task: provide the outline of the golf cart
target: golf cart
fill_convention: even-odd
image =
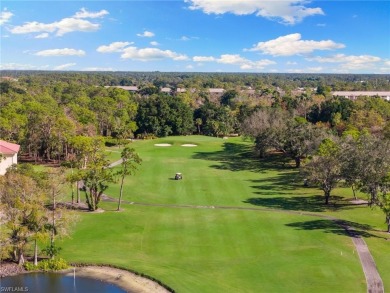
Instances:
[[[179,180],[183,179],[182,174],[183,173],[176,173],[175,178],[175,180]]]

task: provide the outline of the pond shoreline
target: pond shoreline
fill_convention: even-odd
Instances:
[[[174,292],[173,290],[151,279],[137,274],[124,269],[121,269],[109,266],[87,265],[82,265],[76,264],[75,266],[68,269],[52,272],[55,273],[62,274],[68,276],[82,277],[85,277],[94,279],[113,284],[129,292],[144,293],[163,293]],[[0,278],[31,273],[40,271],[28,271],[18,265],[18,264],[10,262],[1,262],[0,267]]]
[[[76,266],[72,268],[64,270],[58,272],[68,276],[72,276],[79,277],[86,277],[95,279],[113,284],[118,286],[127,291],[141,293],[153,292],[154,293],[164,293],[173,292],[156,282],[148,278],[138,275],[127,270],[106,266],[88,265],[86,266]]]

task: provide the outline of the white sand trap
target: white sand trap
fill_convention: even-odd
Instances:
[[[357,199],[356,200],[354,199],[349,201],[351,202],[350,203],[358,205],[367,204],[368,204],[368,201],[367,200]]]
[[[171,144],[165,143],[162,143],[158,144],[154,144],[154,146],[161,147],[167,147],[171,146]]]
[[[195,147],[198,145],[192,144],[183,144],[180,146],[187,147]]]

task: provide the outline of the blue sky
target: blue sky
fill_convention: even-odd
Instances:
[[[390,73],[390,1],[330,1],[274,0],[265,1],[249,0],[119,1],[5,1],[0,3],[1,52],[0,69],[62,70],[91,71],[99,70],[116,71],[251,72],[365,73]]]

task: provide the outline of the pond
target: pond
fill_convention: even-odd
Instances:
[[[10,277],[0,278],[0,282],[1,292],[17,292],[40,293],[86,293],[90,292],[97,293],[123,293],[128,292],[117,286],[109,283],[94,279],[85,277],[78,277],[68,276],[58,273],[29,273]]]

